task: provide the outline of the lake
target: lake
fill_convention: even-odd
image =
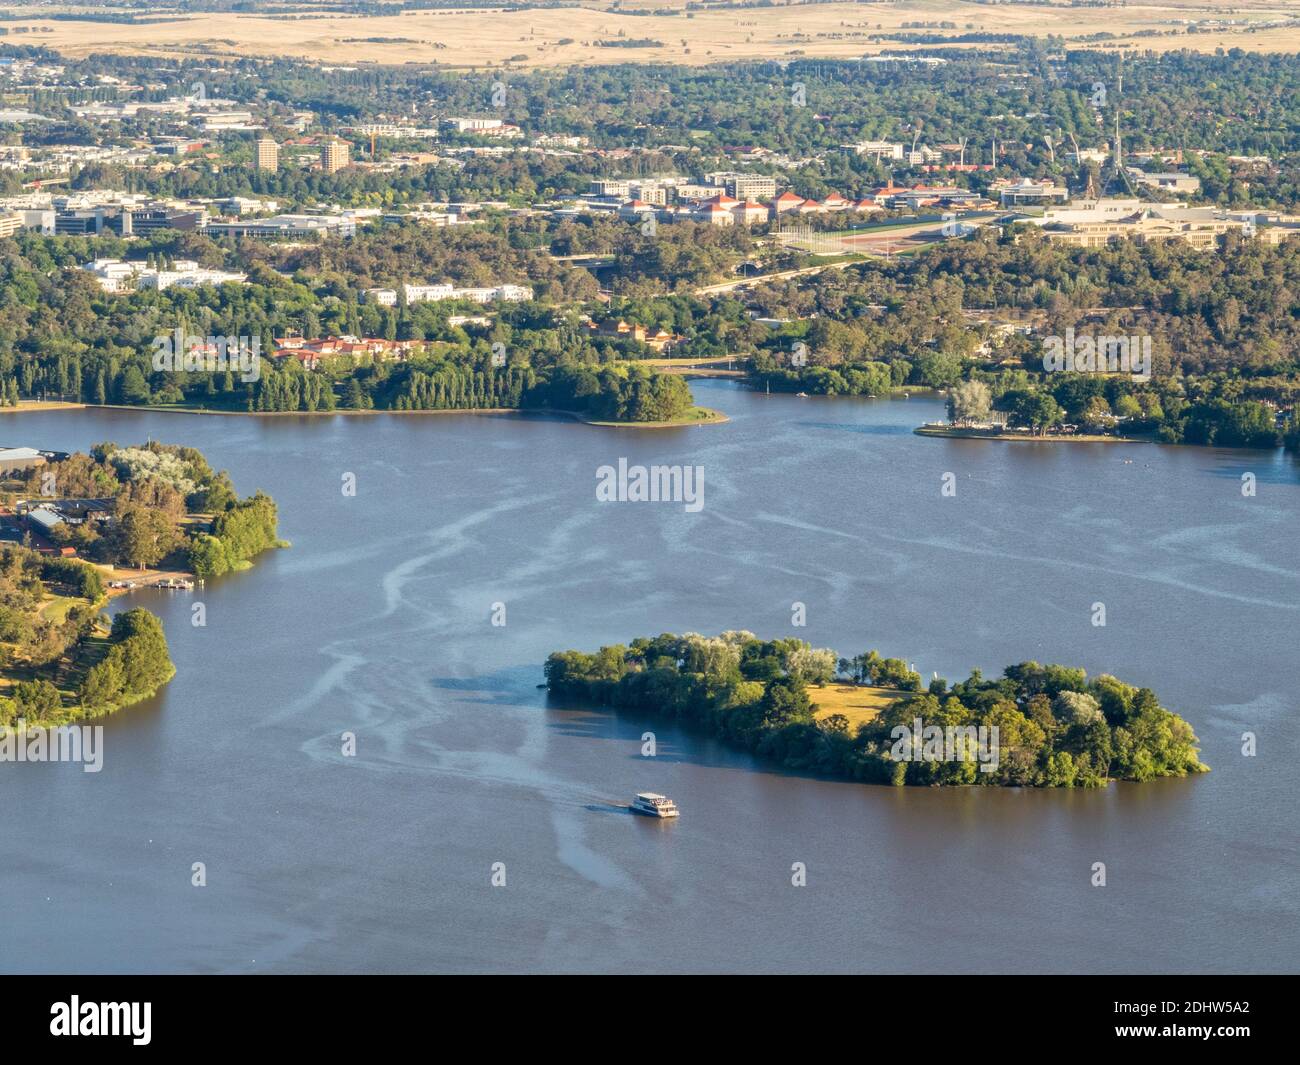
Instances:
[[[1300,688],[1300,467],[1279,452],[926,439],[910,429],[942,414],[938,399],[880,401],[763,396],[722,381],[696,381],[697,399],[730,415],[730,423],[672,430],[610,430],[536,417],[419,415],[247,418],[97,410],[12,414],[3,442],[68,451],[154,439],[197,446],[247,494],[260,487],[276,497],[288,548],[193,593],[137,592],[129,600],[162,616],[179,674],[157,697],[105,721],[103,772],[86,775],[78,765],[1,764],[0,970],[11,972],[508,971],[1232,972],[1293,970],[1300,951],[1300,845],[1295,694]],[[1210,775],[1092,791],[893,789],[790,775],[659,721],[549,704],[539,685],[546,654],[664,632],[731,630],[800,637],[850,656],[873,647],[953,680],[1030,659],[1078,665],[1149,687],[1196,728]],[[619,462],[704,467],[704,505],[596,501],[596,470]],[[683,810],[676,823],[637,818],[618,808],[640,790],[666,792]],[[644,731],[656,732],[658,757],[641,757]],[[207,887],[191,887],[192,863],[206,864]],[[1107,886],[1091,886],[1093,862],[1106,863]],[[792,603],[805,604],[807,627],[792,627]],[[806,864],[807,887],[791,885],[794,862]],[[1257,495],[1242,496],[1242,473],[1257,475]],[[193,602],[206,604],[206,626],[191,625]],[[1257,755],[1242,756],[1244,732],[1257,736]],[[1106,626],[1093,626],[1093,603],[1105,603]]]

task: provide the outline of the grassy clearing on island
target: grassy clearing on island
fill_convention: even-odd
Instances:
[[[607,421],[582,419],[588,424],[601,427],[632,428],[663,428],[718,423],[728,421],[727,416],[716,410],[703,407],[693,407],[679,418],[666,421],[643,422],[629,421]]]
[[[808,694],[814,706],[814,715],[818,721],[822,721],[834,714],[840,714],[849,719],[850,733],[855,732],[859,725],[870,721],[891,704],[908,693],[889,688],[832,683],[827,685],[808,687]]]

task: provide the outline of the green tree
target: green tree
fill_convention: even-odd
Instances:
[[[114,532],[114,541],[119,558],[142,569],[155,564],[168,554],[178,543],[179,535],[171,520],[163,512],[132,504],[120,509]]]

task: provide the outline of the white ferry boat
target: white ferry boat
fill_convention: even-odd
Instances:
[[[632,812],[660,818],[675,818],[679,816],[679,810],[671,800],[662,795],[651,793],[638,793],[630,807]]]

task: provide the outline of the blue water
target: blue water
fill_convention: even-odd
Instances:
[[[909,430],[940,413],[938,402],[765,397],[724,382],[694,382],[698,400],[728,413],[728,424],[638,432],[510,416],[218,417],[99,410],[10,415],[5,442],[68,450],[151,438],[197,445],[246,492],[263,487],[280,502],[282,534],[294,545],[196,593],[136,593],[164,618],[179,676],[156,698],[107,721],[102,773],[65,765],[1,765],[0,971],[1065,971],[1076,972],[1293,970],[1300,946],[1296,709],[1300,607],[1300,470],[1282,454],[1130,445],[1065,445],[924,439]],[[549,705],[538,686],[546,653],[653,633],[732,629],[802,637],[849,655],[874,647],[952,679],[1031,658],[1076,664],[1150,687],[1195,726],[1211,775],[1089,792],[891,789],[791,776],[659,723]],[[596,502],[596,469],[619,461],[704,466],[704,505]],[[684,811],[675,824],[635,818],[616,808],[640,789],[667,792]],[[658,758],[639,755],[645,730],[657,732]],[[207,627],[189,624],[194,600],[206,603]],[[1242,497],[1240,474],[1257,474],[1258,495]],[[806,604],[807,627],[791,628],[792,603]],[[1257,734],[1258,756],[1240,754],[1244,731]],[[806,863],[808,886],[791,886],[793,862]],[[1096,861],[1106,862],[1107,887],[1089,885]],[[208,886],[191,887],[191,864],[202,861]],[[356,757],[341,754],[343,732],[357,735]],[[1091,625],[1093,603],[1106,604],[1107,626]],[[491,886],[493,863],[505,863],[506,886]],[[955,474],[957,496],[940,495],[944,473]],[[343,474],[356,474],[357,496],[342,495]],[[492,626],[493,603],[505,604],[506,625]]]

